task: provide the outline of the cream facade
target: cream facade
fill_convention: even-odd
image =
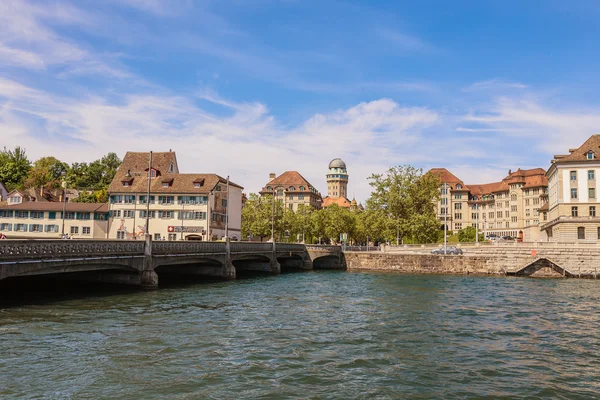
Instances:
[[[227,236],[234,240],[241,240],[242,187],[215,174],[179,174],[175,153],[153,153],[152,169],[149,166],[150,154],[128,152],[125,157],[109,189],[109,206],[110,222],[109,239],[135,239],[146,234],[146,222],[148,222],[148,231],[155,240],[220,240]],[[148,176],[150,176],[150,194],[148,197]]]
[[[109,221],[107,204],[85,203],[28,202],[0,207],[0,232],[5,234],[10,239],[60,239],[63,233],[75,239],[107,239]]]
[[[430,171],[440,177],[441,184],[440,191],[440,198],[437,205],[437,216],[443,226],[445,220],[449,231],[458,231],[469,226],[476,227],[480,233],[487,235],[508,236],[526,241],[537,241],[541,239],[540,226],[547,218],[544,206],[547,201],[547,182],[544,175],[545,171],[540,169],[509,171],[508,175],[500,182],[484,184],[466,184],[449,171],[443,168],[437,168]]]
[[[598,192],[600,185],[600,135],[593,135],[579,148],[569,150],[569,155],[555,155],[547,174],[549,185],[549,198],[548,207],[549,221],[541,227],[549,242],[581,242],[596,243],[600,242],[600,204]]]

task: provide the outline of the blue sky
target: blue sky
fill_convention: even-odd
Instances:
[[[501,179],[510,168],[548,167],[552,155],[580,145],[589,135],[600,132],[600,94],[598,90],[600,5],[597,1],[439,1],[181,0],[32,1],[3,0],[0,4],[0,145],[24,146],[32,159],[51,154],[68,162],[91,160],[113,150],[121,156],[128,150],[177,151],[180,169],[186,172],[214,172],[227,176],[253,193],[266,183],[269,172],[299,171],[324,193],[327,162],[338,156],[346,160],[351,178],[349,191],[362,201],[370,194],[366,177],[394,165],[411,164],[422,168],[447,167],[469,184]]]

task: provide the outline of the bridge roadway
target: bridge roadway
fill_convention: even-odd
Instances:
[[[147,288],[158,288],[158,278],[162,275],[199,275],[235,279],[236,275],[248,271],[258,271],[277,274],[283,269],[320,269],[345,268],[344,256],[339,246],[330,246],[278,243],[240,242],[153,241],[148,237],[143,240],[0,240],[0,280],[22,277],[45,275],[58,275],[66,278],[137,285]]]

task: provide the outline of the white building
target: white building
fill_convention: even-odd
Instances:
[[[175,152],[152,153],[152,167],[150,168],[150,153],[127,152],[109,188],[109,207],[111,219],[109,238],[124,239],[131,239],[141,236],[145,233],[146,221],[148,215],[149,232],[155,240],[219,240],[227,235],[234,240],[241,238],[242,187],[215,174],[185,174],[179,173]],[[150,195],[148,200],[148,175],[150,175]]]

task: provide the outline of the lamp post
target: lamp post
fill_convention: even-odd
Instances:
[[[445,201],[444,214],[444,255],[446,255],[447,249],[447,216],[448,210],[447,189],[447,185],[448,184],[444,183],[444,197]]]
[[[63,188],[63,203],[62,218],[62,222],[61,237],[64,237],[65,220],[66,204],[67,200],[66,193],[66,185],[64,182],[64,178],[67,172],[63,171],[61,172],[61,176],[63,179],[63,184],[62,182]]]
[[[210,190],[209,195],[208,193],[207,210],[207,241],[211,241],[211,234],[210,230],[211,218],[212,213],[211,212],[211,199],[213,196],[213,190]]]
[[[476,242],[478,245],[479,241],[478,239],[479,229],[479,216],[478,205],[476,202],[475,206],[476,212]]]
[[[272,210],[271,237],[271,242],[273,242],[275,241],[274,236],[274,221],[275,203],[275,191],[273,188],[272,201]]]
[[[226,208],[225,233],[225,237],[228,238],[228,220],[229,212],[228,214],[229,206],[229,175],[227,176],[226,193]]]
[[[153,153],[154,152],[150,151],[149,156],[148,180],[147,190],[146,209],[146,214],[145,233],[146,235],[150,235],[149,230],[149,221],[150,195],[151,189],[152,167],[152,159]]]
[[[181,222],[181,240],[184,240],[184,236],[183,235],[184,231],[184,227],[185,209],[185,200],[182,199],[182,203]]]

